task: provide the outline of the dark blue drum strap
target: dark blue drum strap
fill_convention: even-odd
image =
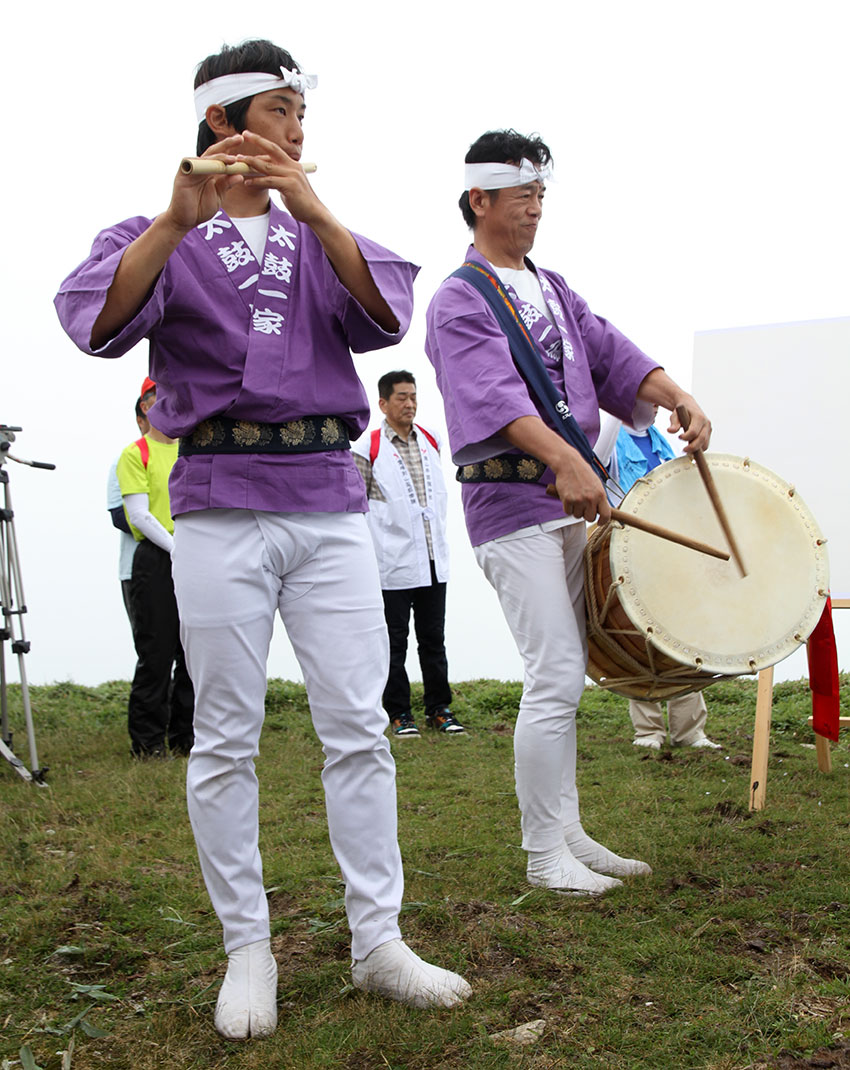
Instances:
[[[609,477],[605,468],[596,456],[583,430],[570,411],[567,400],[562,398],[547,372],[535,342],[529,333],[509,295],[496,277],[482,265],[469,261],[452,273],[452,277],[457,277],[469,283],[479,291],[493,312],[508,341],[513,360],[531,391],[551,418],[555,428],[568,443],[575,448],[596,473],[604,485]]]

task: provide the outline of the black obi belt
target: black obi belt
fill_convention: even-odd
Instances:
[[[319,452],[350,449],[349,430],[345,422],[336,416],[311,416],[279,424],[230,419],[222,416],[216,416],[200,423],[191,434],[180,438],[178,455],[187,456],[201,454],[274,454]]]
[[[477,463],[458,467],[456,476],[456,480],[461,483],[494,483],[498,482],[519,483],[531,483],[539,481],[547,467],[536,458],[526,455],[506,454]]]

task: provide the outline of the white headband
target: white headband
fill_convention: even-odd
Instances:
[[[212,105],[226,106],[242,99],[277,88],[288,87],[303,95],[306,89],[315,89],[318,80],[316,75],[305,75],[297,71],[292,71],[281,66],[281,76],[262,72],[248,72],[225,75],[211,80],[197,87],[194,92],[196,114],[198,122],[204,121],[207,108]]]
[[[467,192],[474,187],[485,190],[515,187],[538,181],[545,184],[551,177],[552,171],[550,164],[539,168],[526,158],[523,158],[519,166],[511,164],[490,162],[465,164],[464,187]]]

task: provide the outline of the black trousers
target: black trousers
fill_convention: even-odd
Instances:
[[[124,580],[120,580],[123,603],[132,629],[133,625],[133,620],[131,604],[130,600],[131,580],[129,579]]]
[[[188,752],[193,742],[194,693],[179,638],[179,620],[171,573],[171,556],[146,538],[138,546],[134,555],[132,577],[130,583],[130,604],[137,661],[128,707],[128,727],[134,754],[146,754],[164,747],[166,740],[173,750]]]
[[[444,629],[446,598],[446,583],[437,582],[435,568],[431,561],[431,586],[399,590],[382,590],[390,648],[390,664],[388,680],[383,695],[383,705],[390,719],[410,710],[410,687],[405,665],[407,651],[410,615],[412,609],[424,690],[424,705],[426,714],[430,714],[437,708],[450,705],[452,700],[444,641]]]

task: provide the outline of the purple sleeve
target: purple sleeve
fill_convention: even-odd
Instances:
[[[637,390],[647,374],[659,366],[615,327],[603,318],[594,314],[582,298],[572,292],[572,310],[586,350],[599,406],[629,424],[637,401]]]
[[[333,309],[343,328],[349,347],[353,352],[361,353],[388,347],[401,341],[409,328],[413,309],[413,283],[419,271],[418,267],[369,239],[357,234],[353,234],[377,288],[399,322],[399,330],[394,333],[385,332],[369,315],[338,279],[329,260],[324,255],[325,279]]]
[[[62,282],[54,302],[62,327],[78,347],[84,352],[105,357],[119,357],[141,341],[162,318],[164,303],[164,271],[159,277],[146,301],[131,320],[104,346],[95,352],[90,345],[92,328],[105,303],[106,297],[126,248],[150,225],[150,220],[138,217],[101,232],[96,238],[89,256]]]
[[[460,465],[476,462],[514,448],[497,433],[510,422],[524,416],[539,416],[538,411],[512,359],[507,340],[492,312],[474,288],[461,280],[451,279],[442,284],[427,311],[426,351],[434,367],[444,402],[453,461]]]

